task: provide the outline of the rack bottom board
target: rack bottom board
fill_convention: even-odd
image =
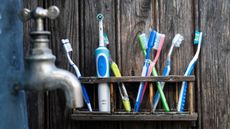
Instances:
[[[99,112],[90,112],[79,111],[72,113],[71,117],[73,120],[84,121],[196,121],[198,117],[198,114],[196,113],[182,112],[184,113],[172,112],[166,113],[166,112],[148,113],[150,112],[132,113],[134,112],[129,113],[123,112],[105,113]]]

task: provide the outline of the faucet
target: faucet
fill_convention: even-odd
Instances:
[[[44,18],[54,19],[58,16],[60,12],[57,6],[50,6],[47,10],[40,7],[36,7],[35,9],[31,10],[27,9],[23,9],[21,13],[21,18],[23,21],[27,21],[31,19],[35,19],[36,26],[35,31],[30,32],[31,42],[31,48],[28,55],[25,59],[25,72],[21,83],[22,87],[19,89],[38,91],[44,91],[57,89],[61,89],[65,92],[66,102],[67,107],[75,109],[83,107],[82,89],[79,80],[71,73],[65,70],[56,67],[55,64],[56,57],[52,53],[51,49],[48,48],[49,38],[50,32],[44,30],[44,26],[43,21]]]

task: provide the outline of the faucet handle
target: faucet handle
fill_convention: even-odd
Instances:
[[[23,21],[27,21],[31,19],[47,18],[51,19],[55,19],[60,13],[60,11],[58,7],[56,6],[51,6],[47,9],[45,9],[41,7],[37,7],[33,10],[32,11],[26,8],[24,8],[21,12],[20,16]]]

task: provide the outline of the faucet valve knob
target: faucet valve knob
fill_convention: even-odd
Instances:
[[[60,13],[60,11],[58,7],[56,6],[51,6],[47,9],[43,9],[45,8],[38,7],[31,11],[31,10],[24,8],[21,12],[21,18],[23,21],[27,21],[31,19],[47,18],[51,19],[55,19]]]

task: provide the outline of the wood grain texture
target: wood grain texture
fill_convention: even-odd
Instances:
[[[119,4],[120,8],[120,25],[118,29],[120,32],[120,38],[118,44],[120,44],[120,48],[118,48],[121,56],[119,57],[121,60],[121,68],[123,75],[128,76],[140,76],[141,74],[143,63],[145,58],[142,53],[137,39],[137,34],[140,32],[144,32],[149,33],[149,29],[153,26],[153,20],[156,17],[152,17],[153,13],[152,3],[151,0],[121,0]]]
[[[73,70],[69,65],[66,58],[62,47],[61,40],[62,39],[68,38],[70,40],[73,50],[72,54],[71,56],[74,62],[79,66],[80,54],[79,45],[80,47],[79,40],[79,30],[80,26],[79,21],[79,1],[63,0],[58,1],[54,0],[50,0],[52,1],[46,1],[45,3],[45,7],[47,8],[52,5],[55,5],[59,7],[61,13],[60,14],[58,18],[54,20],[47,20],[47,28],[52,34],[50,38],[50,46],[53,51],[53,52],[56,57],[56,62],[55,62],[58,67],[64,68],[73,72]],[[80,127],[80,123],[71,121],[70,116],[69,118],[70,113],[69,109],[66,108],[65,103],[65,96],[62,90],[55,90],[57,91],[52,91],[47,93],[46,102],[46,115],[47,121],[46,128],[49,129],[62,129],[64,128],[69,129],[76,128]]]
[[[31,92],[27,92],[28,110],[29,128],[34,129],[38,129],[45,128],[46,119],[45,114],[45,104],[44,100],[45,98],[45,94],[43,93]],[[30,44],[30,39],[29,35],[30,31],[34,30],[34,25],[35,25],[33,20],[31,20],[24,23],[24,28],[23,30],[24,34],[23,38],[24,46],[24,56],[27,56],[29,52]],[[23,0],[23,8],[33,9],[38,6],[43,6],[43,1],[41,0],[32,0],[34,1],[28,0]]]
[[[145,32],[149,35],[149,28],[154,27],[153,22],[155,18],[156,17],[152,17],[154,12],[153,7],[153,1],[149,0],[122,0],[118,1],[119,10],[117,10],[119,13],[117,17],[120,20],[118,21],[119,25],[117,29],[119,33],[118,38],[118,45],[119,43],[118,50],[121,65],[120,67],[121,71],[124,76],[140,76],[142,71],[143,63],[145,58],[141,51],[137,38],[137,34],[141,32]],[[136,99],[138,88],[139,87],[128,87],[127,89],[129,92],[129,96],[134,99],[131,99],[131,103],[135,103],[135,97]],[[141,105],[141,109],[145,110],[149,108],[148,93],[148,88],[147,91],[144,97],[143,101]]]
[[[193,15],[193,2],[194,1],[190,0],[185,1],[181,0],[170,1],[166,0],[158,0],[157,3],[157,20],[158,18],[157,27],[159,32],[166,34],[166,37],[164,46],[163,46],[161,55],[158,62],[158,70],[161,75],[163,73],[163,69],[165,65],[168,52],[172,42],[172,40],[177,33],[180,33],[184,38],[184,40],[181,45],[180,48],[174,48],[172,55],[172,61],[171,70],[170,74],[183,75],[186,68],[193,56],[193,44],[192,42],[194,30]],[[166,86],[169,85],[176,85],[171,83],[167,83],[165,88],[164,91],[165,91],[167,100],[168,100],[169,106],[171,109],[175,109],[177,104],[175,100],[176,97],[177,99],[177,94],[174,93],[179,93],[181,84],[181,83],[175,84],[179,86],[178,88],[174,87],[172,87]]]
[[[85,0],[74,1],[68,0],[49,1],[43,0],[36,0],[32,1],[24,0],[24,6],[32,8],[38,5],[45,7],[55,4],[61,9],[61,14],[59,18],[53,21],[46,21],[46,29],[50,29],[52,33],[50,46],[57,57],[56,63],[58,66],[73,71],[67,64],[60,42],[60,38],[69,38],[74,49],[72,56],[84,76],[96,76],[95,61],[95,50],[98,46],[98,23],[96,20],[96,14],[100,12],[105,13],[104,30],[108,33],[110,43],[109,47],[112,57],[118,64],[123,75],[128,76],[140,76],[144,59],[136,39],[137,33],[141,31],[148,33],[149,28],[152,26],[162,33],[166,33],[166,38],[160,58],[157,64],[157,68],[160,74],[162,73],[168,50],[171,44],[171,40],[176,33],[181,33],[185,39],[179,49],[174,49],[172,61],[173,62],[171,74],[178,75],[183,75],[188,63],[192,58],[196,49],[192,44],[195,28],[204,32],[204,40],[200,57],[195,73],[196,79],[195,87],[200,86],[196,89],[198,97],[194,97],[197,105],[194,105],[195,111],[199,111],[199,118],[198,127],[201,129],[228,129],[230,125],[229,118],[229,102],[230,82],[229,75],[230,71],[229,66],[229,50],[229,32],[230,2],[227,0],[211,1],[199,0],[175,0],[173,1],[165,0]],[[29,103],[30,129],[36,129],[40,128],[49,129],[87,129],[94,128],[102,129],[104,128],[115,129],[141,128],[150,129],[154,128],[159,129],[186,129],[190,127],[191,123],[185,122],[107,122],[103,121],[93,122],[88,122],[84,121],[80,122],[74,121],[70,119],[70,112],[66,109],[64,95],[62,91],[55,91],[44,93],[30,93],[28,99]],[[165,91],[170,108],[175,109],[177,102],[175,99],[178,95],[181,83],[177,83],[178,87],[176,93],[176,88],[169,85],[174,85],[174,83],[167,83]],[[29,42],[28,31],[32,28],[32,22],[24,24],[25,54],[28,54]],[[87,89],[93,102],[94,109],[97,109],[97,88],[93,89],[87,85]],[[131,103],[133,106],[136,96],[137,88],[133,88],[132,84],[128,84],[127,89],[130,96]],[[116,95],[118,108],[122,110],[122,105],[120,102],[119,94]],[[142,108],[149,108],[147,102],[143,102]],[[117,93],[115,84],[114,87],[113,93]],[[159,105],[158,110],[163,108]]]
[[[95,112],[91,113],[87,112],[83,113],[79,112],[75,112],[75,113],[71,115],[72,119],[79,121],[85,120],[92,121],[196,121],[198,116],[195,112],[191,114],[187,112],[183,113],[177,113],[173,112],[169,113],[154,113],[152,114],[151,112],[141,113],[130,113],[120,112],[122,113],[117,112],[111,113],[113,114],[107,113]]]
[[[229,62],[230,58],[229,51],[229,43],[230,39],[229,34],[230,30],[230,11],[229,6],[230,8],[230,3],[228,0],[212,1],[208,1],[200,0],[200,29],[204,32],[204,36],[202,49],[201,54],[201,97],[202,127],[200,128],[213,129],[228,129],[230,121],[229,120],[229,102],[230,104],[229,97],[229,82],[230,84],[229,75]]]
[[[188,77],[183,76],[172,75],[168,76],[163,76],[151,77],[153,76],[149,77],[135,76],[131,76],[115,77],[108,77],[104,78],[92,77],[82,77],[78,79],[82,82],[81,83],[91,84],[100,83],[113,82],[111,83],[122,82],[131,82],[129,83],[136,82],[154,82],[158,81],[163,82],[174,82],[191,81],[195,81],[195,76],[186,76]]]

